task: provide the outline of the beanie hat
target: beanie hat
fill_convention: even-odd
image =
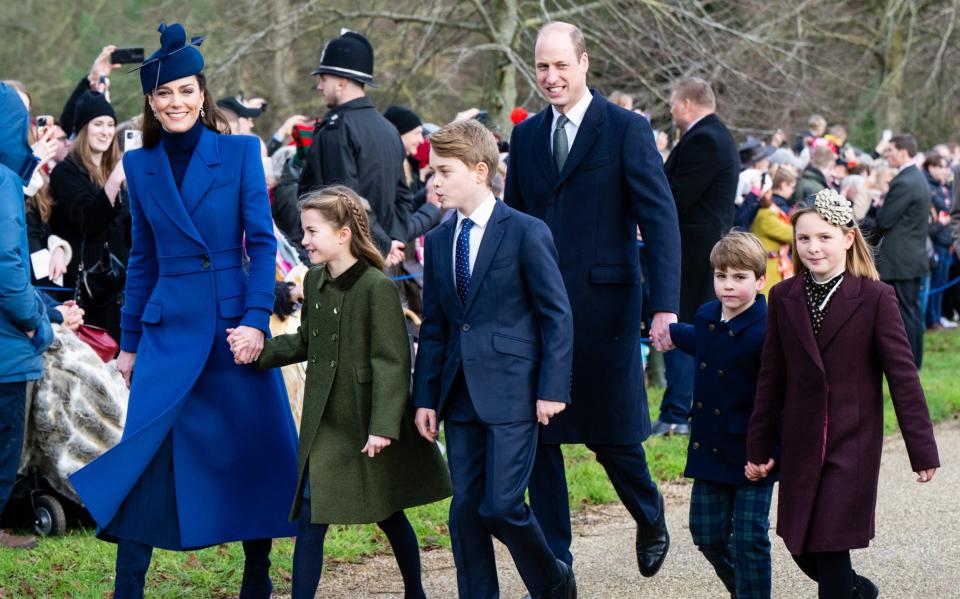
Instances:
[[[103,94],[97,91],[89,90],[81,95],[77,100],[75,105],[74,132],[77,133],[92,120],[102,116],[110,116],[116,123],[116,117],[114,109]]]
[[[401,135],[413,130],[423,125],[421,118],[413,111],[409,108],[404,106],[390,106],[384,114],[384,117],[393,124]]]
[[[510,119],[513,124],[516,125],[525,120],[529,116],[529,112],[525,108],[521,107],[516,107],[511,111],[510,115]]]
[[[203,41],[204,37],[194,37],[187,43],[186,32],[181,24],[175,23],[169,26],[161,22],[159,27],[161,48],[156,51],[139,67],[141,84],[144,95],[148,95],[159,86],[172,81],[200,73],[204,67],[204,57],[197,48]]]

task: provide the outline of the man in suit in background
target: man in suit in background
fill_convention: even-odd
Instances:
[[[711,249],[733,225],[740,164],[736,142],[725,125],[715,113],[715,97],[709,83],[699,78],[687,78],[676,83],[671,98],[671,111],[675,124],[683,131],[683,135],[669,156],[664,168],[677,208],[681,241],[681,262],[682,266],[679,320],[691,323],[699,306],[713,299],[713,272],[709,260]],[[692,356],[679,352],[670,352],[664,355],[667,384],[658,419],[653,428],[653,434],[689,434],[688,421],[693,392],[694,360]]]
[[[658,349],[670,348],[669,323],[676,322],[679,303],[680,246],[676,212],[648,120],[611,103],[586,84],[589,61],[582,31],[567,23],[549,23],[539,32],[535,52],[538,85],[551,106],[519,124],[513,131],[505,194],[506,204],[544,220],[552,231],[559,254],[560,268],[574,315],[574,349],[570,407],[543,428],[529,489],[531,504],[555,556],[572,565],[569,507],[561,443],[584,443],[595,453],[625,506],[637,522],[636,553],[641,574],[652,577],[660,568],[669,546],[662,498],[648,471],[642,442],[651,433],[640,350],[642,295],[636,233],[639,225],[650,258],[652,338]]]
[[[879,237],[877,265],[881,280],[893,286],[896,292],[901,313],[917,367],[921,366],[925,325],[920,296],[922,281],[929,271],[929,260],[926,247],[929,228],[929,219],[931,199],[930,190],[924,175],[913,161],[918,151],[916,139],[908,133],[892,137],[884,152],[884,157],[890,165],[898,170],[876,215],[876,229]]]

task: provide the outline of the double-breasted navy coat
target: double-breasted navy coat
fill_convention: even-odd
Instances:
[[[121,349],[137,353],[126,423],[121,442],[70,478],[99,527],[107,527],[166,437],[171,434],[177,512],[181,547],[204,546],[228,541],[293,535],[295,529],[286,517],[296,482],[296,432],[279,372],[258,372],[254,367],[234,365],[224,329],[244,324],[266,332],[274,298],[276,248],[259,146],[254,137],[220,135],[204,128],[178,191],[163,144],[127,153],[124,158],[132,219],[132,244],[121,321]],[[244,252],[249,258],[248,272],[243,268]]]
[[[693,324],[679,322],[670,326],[671,338],[677,349],[697,358],[686,468],[684,473],[686,477],[728,485],[752,485],[745,476],[747,426],[752,412],[765,332],[766,301],[760,294],[754,304],[728,322],[722,321],[722,305],[716,300],[706,303],[696,313]],[[768,477],[757,484],[772,484],[777,477]]]
[[[832,300],[818,335],[814,335],[804,294],[804,276],[796,276],[772,287],[768,306],[766,332],[754,408],[748,428],[747,457],[757,465],[773,457],[782,422],[782,449],[777,531],[792,554],[849,550],[866,547],[874,535],[874,519],[883,436],[883,377],[887,378],[896,415],[913,471],[940,467],[929,413],[892,286],[847,273]]]
[[[612,104],[595,90],[590,90],[593,96],[561,172],[557,172],[551,153],[552,111],[549,107],[514,128],[504,200],[508,205],[546,221],[558,248],[560,267],[574,316],[574,344],[571,405],[541,431],[543,443],[637,444],[651,432],[640,349],[642,299],[636,234],[638,225],[647,247],[651,285],[651,312],[679,312],[680,246],[677,211],[647,119]]]

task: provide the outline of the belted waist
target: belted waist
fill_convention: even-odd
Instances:
[[[159,276],[173,276],[208,271],[242,267],[243,259],[243,247],[238,247],[181,256],[158,256]]]

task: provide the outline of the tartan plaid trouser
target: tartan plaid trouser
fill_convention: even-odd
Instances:
[[[770,544],[768,532],[773,485],[728,485],[695,479],[693,486],[690,510],[690,528],[694,542],[710,563],[727,589],[739,599],[769,599],[771,592],[771,571]]]

